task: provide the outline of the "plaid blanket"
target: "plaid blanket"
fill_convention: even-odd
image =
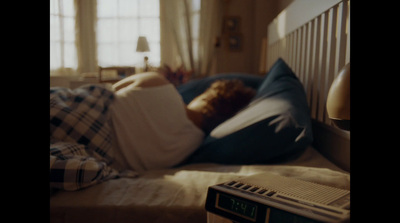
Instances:
[[[114,96],[112,91],[101,85],[86,85],[73,90],[66,88],[50,88],[50,187],[73,191],[87,187],[118,176],[118,171],[108,166],[113,162],[111,128],[108,122],[109,118],[108,111]]]

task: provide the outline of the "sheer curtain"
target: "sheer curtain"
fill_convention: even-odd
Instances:
[[[76,45],[78,64],[78,73],[93,72],[97,70],[97,54],[96,37],[96,33],[95,29],[97,17],[96,0],[75,0],[76,18],[75,28],[76,34]]]
[[[216,51],[215,45],[217,37],[221,35],[222,23],[222,1],[218,0],[202,0],[201,3],[200,19],[199,36],[199,44],[198,59],[199,57],[198,65],[198,69],[201,74],[205,75],[209,75],[211,70],[212,61]]]
[[[211,65],[215,50],[214,43],[216,36],[220,35],[221,23],[221,1],[211,0],[168,0],[168,3],[163,4],[162,11],[163,19],[165,19],[164,28],[165,32],[169,32],[172,40],[172,43],[163,50],[170,51],[173,56],[174,51],[179,55],[178,60],[171,56],[172,60],[168,58],[164,61],[168,64],[172,64],[172,67],[179,65],[179,63],[184,66],[188,70],[194,70],[196,75],[207,75],[210,73]]]

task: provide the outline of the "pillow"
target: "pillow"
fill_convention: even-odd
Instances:
[[[304,89],[301,83],[293,72],[282,59],[278,59],[263,80],[258,86],[256,95],[250,104],[231,118],[217,126],[205,139],[203,143],[184,163],[192,163],[209,162],[225,164],[262,164],[267,163],[276,158],[300,151],[312,142],[311,119]],[[192,86],[195,90],[197,86]]]
[[[266,95],[271,90],[270,85],[271,87],[272,83],[276,84],[276,83],[280,78],[284,78],[284,77],[297,79],[296,75],[293,72],[290,68],[284,61],[283,59],[279,58],[273,65],[270,69],[267,75],[267,76],[259,88],[257,93],[255,97],[255,99]]]

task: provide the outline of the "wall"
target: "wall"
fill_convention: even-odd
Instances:
[[[241,0],[229,0],[224,2],[223,16],[239,16],[241,20],[240,21],[240,31],[243,35],[243,46],[241,51],[237,52],[228,50],[227,36],[223,32],[221,39],[221,46],[217,49],[216,56],[216,60],[215,64],[217,73],[230,72],[248,72],[253,70],[252,67],[253,61],[255,57],[253,53],[254,45],[253,37],[254,37],[254,28],[253,20],[254,14],[255,0],[250,0],[245,1]]]
[[[226,49],[227,47],[227,43],[224,39],[221,45],[217,50],[213,72],[216,73],[235,72],[258,73],[260,64],[261,46],[262,39],[267,36],[267,28],[269,23],[286,7],[294,0],[224,0],[224,15],[231,16],[241,16],[241,31],[243,34],[243,40],[244,42],[242,51],[238,52],[232,52]]]

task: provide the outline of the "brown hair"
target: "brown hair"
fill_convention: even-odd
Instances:
[[[248,104],[255,95],[255,89],[245,86],[241,80],[235,79],[227,80],[223,79],[221,80],[217,80],[211,84],[211,86],[205,91],[213,95],[208,101],[207,105],[202,111],[204,119],[203,126],[203,130],[207,133],[211,132],[211,130],[224,121],[231,117]]]

